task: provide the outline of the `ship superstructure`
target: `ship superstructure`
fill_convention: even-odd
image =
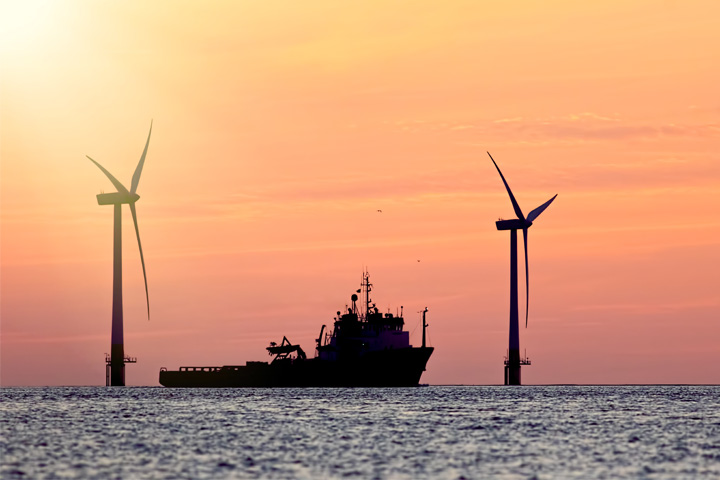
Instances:
[[[344,356],[351,358],[367,353],[381,350],[411,348],[408,331],[403,330],[404,322],[402,315],[402,307],[399,315],[394,315],[389,312],[382,314],[371,300],[370,293],[372,289],[372,285],[369,280],[369,274],[364,272],[361,288],[356,292],[364,296],[364,308],[358,307],[358,295],[354,293],[351,297],[352,305],[343,313],[339,310],[334,320],[333,331],[328,333],[322,339],[322,328],[317,347],[319,359],[331,361],[342,360]]]

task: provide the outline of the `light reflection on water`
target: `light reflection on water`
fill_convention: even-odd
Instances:
[[[194,389],[82,387],[3,388],[0,392],[0,478],[410,478],[689,478],[720,478],[720,386],[526,386],[522,387],[438,387],[391,389]]]

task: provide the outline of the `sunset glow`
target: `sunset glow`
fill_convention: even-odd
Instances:
[[[420,345],[422,309],[428,306],[429,338],[435,351],[421,382],[435,384],[502,384],[502,362],[508,343],[509,235],[494,228],[498,217],[512,218],[513,208],[486,151],[492,152],[525,212],[559,195],[530,231],[530,318],[519,339],[534,365],[523,369],[523,383],[720,383],[720,97],[720,4],[714,1],[499,2],[342,2],[324,1],[98,2],[71,0],[63,2],[4,2],[0,14],[3,23],[0,137],[0,385],[96,385],[104,383],[104,352],[109,352],[112,285],[112,208],[98,206],[95,195],[114,187],[85,156],[94,158],[128,185],[153,120],[153,131],[138,193],[137,211],[148,278],[151,319],[147,319],[142,271],[130,214],[123,217],[125,351],[139,360],[127,368],[128,385],[156,385],[160,366],[239,364],[268,359],[265,346],[286,336],[313,356],[314,339],[358,287],[363,268],[370,270],[380,310],[403,308],[412,344]]]

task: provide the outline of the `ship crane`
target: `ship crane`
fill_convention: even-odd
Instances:
[[[293,345],[284,335],[282,343],[279,346],[272,341],[270,346],[266,348],[270,355],[276,355],[272,362],[273,363],[280,360],[290,359],[290,354],[297,352],[297,359],[304,360],[307,358],[305,353],[299,345]]]
[[[316,338],[317,349],[319,350],[322,345],[323,333],[326,327],[326,326],[324,323],[321,328],[320,333],[317,339]]]

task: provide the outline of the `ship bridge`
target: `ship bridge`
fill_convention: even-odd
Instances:
[[[318,341],[320,357],[334,356],[334,352],[344,351],[351,352],[356,355],[371,351],[406,348],[410,347],[409,332],[403,331],[404,321],[402,314],[394,315],[390,312],[381,313],[375,304],[371,302],[370,295],[373,286],[369,281],[369,274],[365,271],[361,287],[356,293],[364,293],[364,304],[362,310],[358,305],[358,294],[351,295],[352,306],[347,309],[346,313],[338,311],[335,319],[333,331],[326,336],[324,346]]]

